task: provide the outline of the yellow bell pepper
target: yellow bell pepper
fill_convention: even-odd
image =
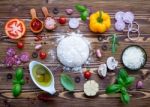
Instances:
[[[111,20],[110,16],[106,13],[105,13],[102,11],[98,11],[90,15],[89,23],[89,27],[92,32],[99,33],[103,33],[107,31],[111,26]]]

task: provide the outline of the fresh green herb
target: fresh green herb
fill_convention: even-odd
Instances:
[[[73,80],[69,75],[65,74],[61,74],[61,75],[60,79],[61,83],[65,89],[69,91],[73,91],[75,88],[75,84]]]
[[[88,16],[89,16],[89,12],[88,8],[82,5],[78,4],[76,4],[75,7],[78,12],[80,12],[80,16],[83,21],[86,21]]]
[[[117,50],[117,47],[119,43],[118,40],[118,38],[116,34],[115,35],[114,33],[110,39],[112,52],[114,55]]]
[[[122,67],[119,71],[117,78],[116,77],[117,83],[116,84],[112,84],[107,87],[106,89],[106,93],[110,94],[113,93],[121,93],[121,100],[124,104],[128,104],[130,100],[130,97],[128,93],[127,88],[128,87],[134,82],[135,78],[130,76],[129,77],[126,71],[127,70],[123,68]]]
[[[16,97],[20,95],[21,94],[22,86],[23,84],[24,86],[25,82],[23,78],[24,77],[23,70],[22,68],[17,68],[15,73],[15,77],[12,82],[13,82],[13,86],[12,91],[14,97]]]

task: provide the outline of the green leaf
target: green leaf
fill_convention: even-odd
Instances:
[[[127,89],[124,87],[122,87],[120,91],[121,91],[122,94],[126,94],[127,93]]]
[[[125,82],[126,86],[128,86],[132,84],[134,82],[135,78],[130,76],[128,78],[127,76],[126,83]]]
[[[75,88],[75,84],[73,80],[69,75],[65,74],[61,74],[61,78],[60,79],[61,83],[65,89],[69,91],[73,91]]]
[[[20,84],[17,84],[13,86],[12,91],[14,97],[16,97],[20,95],[22,88]]]
[[[119,71],[118,77],[122,78],[123,81],[127,81],[126,80],[128,76],[128,75],[125,69],[123,68],[122,67]]]
[[[130,97],[128,93],[124,93],[126,94],[121,94],[121,100],[124,104],[128,104],[130,100]]]
[[[76,4],[75,7],[77,11],[82,12],[86,11],[88,9],[84,6],[79,4]]]
[[[13,85],[18,84],[20,84],[20,81],[19,81],[15,79],[12,81]]]
[[[121,85],[117,84],[113,84],[109,86],[106,88],[106,93],[116,93],[120,91],[121,87]]]
[[[87,11],[83,11],[85,12],[81,13],[81,16],[80,16],[83,21],[86,21],[88,16],[89,16],[89,12]]]
[[[23,85],[25,84],[25,80],[23,78],[21,81],[20,79],[20,84]]]
[[[117,77],[117,83],[123,86],[125,85],[125,81],[122,81],[124,80],[120,77]]]
[[[15,74],[17,80],[21,80],[23,77],[23,69],[21,68],[17,68],[16,72],[16,76]]]

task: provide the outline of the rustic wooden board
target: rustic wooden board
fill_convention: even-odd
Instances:
[[[29,11],[32,8],[36,8],[38,12],[38,17],[43,20],[44,17],[41,11],[41,6],[47,6],[51,13],[54,7],[58,7],[60,13],[56,15],[52,14],[57,18],[62,15],[64,15],[68,18],[75,17],[79,18],[79,14],[75,11],[72,16],[66,15],[65,10],[67,8],[72,8],[76,3],[80,3],[85,5],[89,7],[93,12],[99,9],[109,12],[112,19],[112,27],[109,31],[102,35],[98,34],[94,34],[90,32],[87,26],[87,23],[81,21],[81,25],[79,28],[80,32],[91,42],[92,52],[96,49],[101,49],[102,44],[106,44],[109,48],[111,44],[107,41],[112,33],[116,33],[118,35],[120,43],[117,52],[114,56],[119,61],[119,66],[121,66],[120,56],[123,49],[127,46],[133,44],[138,44],[143,47],[146,51],[148,55],[148,60],[144,68],[135,73],[129,72],[129,74],[137,78],[132,87],[130,87],[129,91],[132,98],[130,103],[125,107],[149,107],[150,103],[150,77],[148,74],[144,79],[141,73],[145,71],[150,73],[150,43],[150,29],[150,0],[87,0],[29,0],[31,1],[23,0],[0,0],[0,22],[3,26],[0,26],[0,32],[4,33],[4,25],[7,20],[16,17],[23,19],[26,23],[27,27],[27,31],[26,36],[22,39],[25,43],[25,47],[22,51],[17,49],[18,53],[24,51],[33,52],[35,44],[39,44],[42,42],[34,42],[35,36],[29,29],[29,24],[31,17]],[[116,72],[109,72],[107,77],[104,79],[100,79],[97,74],[97,68],[99,64],[106,62],[107,57],[112,56],[110,48],[106,51],[102,51],[103,56],[101,59],[97,59],[94,53],[91,57],[89,66],[93,72],[92,79],[96,80],[99,84],[100,88],[98,96],[91,98],[87,98],[83,93],[83,84],[86,80],[81,80],[81,82],[76,85],[76,89],[74,93],[69,93],[63,89],[60,83],[59,78],[62,71],[62,66],[57,60],[53,60],[49,59],[42,61],[37,58],[31,60],[36,60],[41,62],[45,64],[50,68],[51,68],[54,74],[56,83],[56,88],[58,93],[54,96],[51,96],[44,93],[47,97],[48,101],[44,102],[38,99],[37,96],[44,94],[41,90],[36,87],[29,76],[28,64],[20,65],[24,67],[25,72],[25,79],[30,78],[23,87],[23,91],[21,95],[17,98],[13,98],[11,93],[11,89],[12,85],[11,80],[7,80],[7,74],[10,73],[14,74],[15,67],[11,69],[6,68],[2,63],[3,59],[5,55],[5,52],[8,47],[17,47],[13,44],[7,43],[0,41],[0,107],[42,107],[78,107],[95,107],[99,106],[108,107],[122,107],[126,106],[120,102],[119,95],[106,95],[104,91],[107,85],[115,81]],[[116,32],[113,27],[114,25],[114,13],[120,10],[125,11],[131,11],[135,14],[136,20],[140,26],[141,36],[139,41],[134,42],[128,41],[126,33],[120,32]],[[43,50],[47,51],[51,49],[55,49],[57,45],[57,42],[55,42],[60,36],[57,35],[57,33],[61,33],[65,34],[71,31],[78,31],[76,30],[70,30],[67,24],[63,26],[58,25],[58,28],[53,32],[48,32],[44,30],[41,35],[47,35],[48,39],[43,40],[46,44],[43,45]],[[134,87],[137,80],[142,80],[144,84],[144,89],[138,90]],[[68,73],[73,77],[77,76],[81,76],[81,73]],[[97,36],[103,36],[103,41],[98,41]],[[83,70],[84,69],[88,66],[84,66]]]

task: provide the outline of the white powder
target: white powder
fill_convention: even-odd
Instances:
[[[57,56],[60,62],[64,65],[68,67],[79,67],[86,62],[89,56],[89,46],[85,39],[82,37],[81,37],[80,33],[79,35],[75,33],[71,33],[70,36],[69,36],[65,38],[60,41],[57,47]]]
[[[131,69],[137,69],[141,67],[144,63],[145,60],[144,55],[145,55],[141,49],[137,47],[130,47],[128,48],[127,48],[123,54],[123,55],[122,59],[125,66]]]

